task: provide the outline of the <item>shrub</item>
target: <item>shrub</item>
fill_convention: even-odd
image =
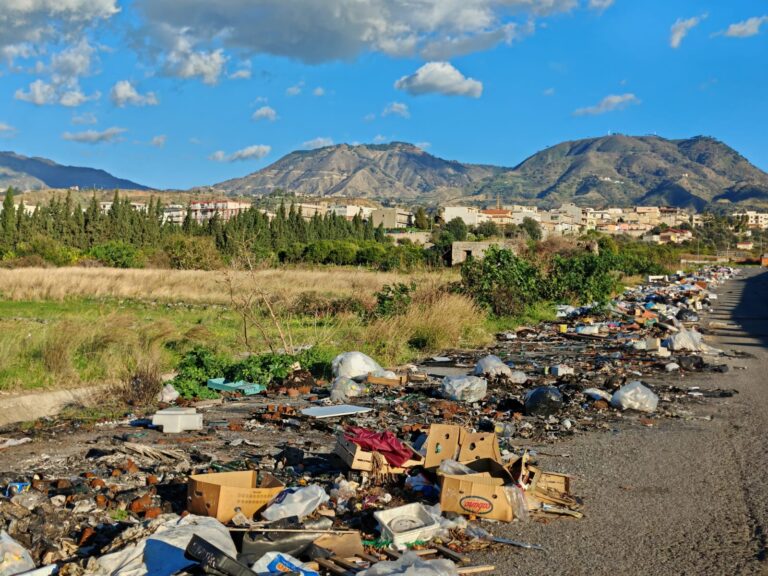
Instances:
[[[203,346],[197,346],[187,353],[180,362],[177,368],[177,375],[171,382],[183,398],[217,398],[218,394],[207,387],[207,379],[225,376],[231,364],[226,358]]]
[[[36,255],[48,262],[56,266],[70,266],[76,263],[80,253],[76,249],[69,247],[54,239],[43,235],[37,235],[28,242],[20,243],[18,247],[19,256],[29,256]]]
[[[188,270],[214,270],[220,268],[223,263],[212,237],[188,236],[177,234],[169,238],[165,246],[172,268]]]
[[[376,305],[373,311],[373,317],[385,317],[401,315],[405,313],[412,301],[412,293],[416,288],[416,284],[412,282],[409,286],[403,283],[398,283],[391,285],[384,285],[381,290],[376,293]]]
[[[132,245],[122,241],[117,240],[94,246],[90,251],[90,255],[97,260],[107,266],[118,268],[139,268],[143,266],[144,262],[143,256],[139,249]]]

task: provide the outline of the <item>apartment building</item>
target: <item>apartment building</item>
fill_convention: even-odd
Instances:
[[[217,214],[222,221],[227,221],[236,215],[253,207],[250,203],[221,200],[215,200],[213,201],[198,201],[190,203],[189,208],[191,214],[192,220],[198,223],[204,223],[208,221]],[[179,225],[183,223],[186,217],[188,208],[179,204],[165,206],[163,217],[164,221]]]
[[[345,218],[350,221],[354,219],[359,214],[363,220],[369,220],[374,209],[370,207],[348,204],[346,205],[332,205],[328,207],[328,212]]]
[[[390,229],[407,228],[413,224],[413,214],[407,210],[399,208],[380,208],[372,211],[371,216],[372,222],[374,227],[383,226],[384,229]]]
[[[475,207],[459,206],[447,206],[443,208],[442,217],[445,222],[449,222],[457,218],[461,219],[467,226],[476,226],[482,222],[480,211],[481,210]]]

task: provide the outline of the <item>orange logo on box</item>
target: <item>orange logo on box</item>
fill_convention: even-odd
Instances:
[[[461,499],[459,503],[461,508],[466,511],[473,514],[485,514],[490,513],[493,509],[493,505],[489,499],[477,496],[468,496]]]

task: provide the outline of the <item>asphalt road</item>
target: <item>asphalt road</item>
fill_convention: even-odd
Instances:
[[[694,417],[683,419],[661,418],[653,428],[643,426],[636,415],[629,415],[611,432],[586,434],[552,446],[552,452],[569,453],[571,457],[541,457],[542,468],[576,475],[576,493],[584,498],[585,516],[582,520],[558,519],[544,525],[538,522],[497,524],[490,529],[494,534],[543,545],[547,553],[506,547],[472,557],[475,562],[495,563],[499,574],[553,575],[680,574],[767,574],[766,543],[768,536],[768,277],[768,271],[754,269],[721,287],[715,311],[706,319],[716,333],[704,340],[717,348],[747,352],[754,357],[728,360],[733,369],[728,374],[702,374],[684,377],[682,384],[707,388],[734,388],[740,393],[732,398],[709,400],[694,407]]]

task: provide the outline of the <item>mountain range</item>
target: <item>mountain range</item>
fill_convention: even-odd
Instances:
[[[670,140],[655,136],[609,136],[565,142],[538,152],[513,168],[461,163],[436,157],[413,145],[399,142],[383,145],[339,145],[291,153],[269,166],[252,174],[215,185],[213,189],[222,194],[271,194],[279,189],[305,196],[366,198],[401,203],[430,203],[452,201],[483,203],[493,202],[499,197],[506,203],[522,203],[551,208],[568,201],[587,206],[626,206],[642,204],[665,205],[700,209],[713,203],[733,203],[758,206],[768,204],[768,175],[727,145],[713,138],[700,136],[688,139]]]
[[[702,136],[675,140],[652,136],[609,135],[560,143],[536,153],[514,167],[461,163],[440,158],[415,145],[399,142],[375,145],[334,145],[313,150],[293,152],[259,171],[194,191],[235,196],[268,195],[281,191],[312,197],[369,199],[391,204],[419,204],[430,205],[451,203],[488,204],[500,199],[505,203],[535,204],[545,209],[569,202],[592,207],[645,205],[665,205],[699,209],[709,206],[735,204],[741,207],[768,207],[768,175],[730,147],[714,138]],[[60,165],[42,158],[30,158],[10,152],[0,152],[0,188],[12,186],[25,190],[69,187],[134,190],[148,190],[144,185],[117,178],[102,170]]]
[[[64,166],[44,158],[23,156],[12,152],[0,152],[0,189],[12,187],[22,190],[53,189],[64,189],[76,186],[80,188],[135,190],[147,190],[150,188],[128,180],[117,178],[103,170],[84,167]]]

